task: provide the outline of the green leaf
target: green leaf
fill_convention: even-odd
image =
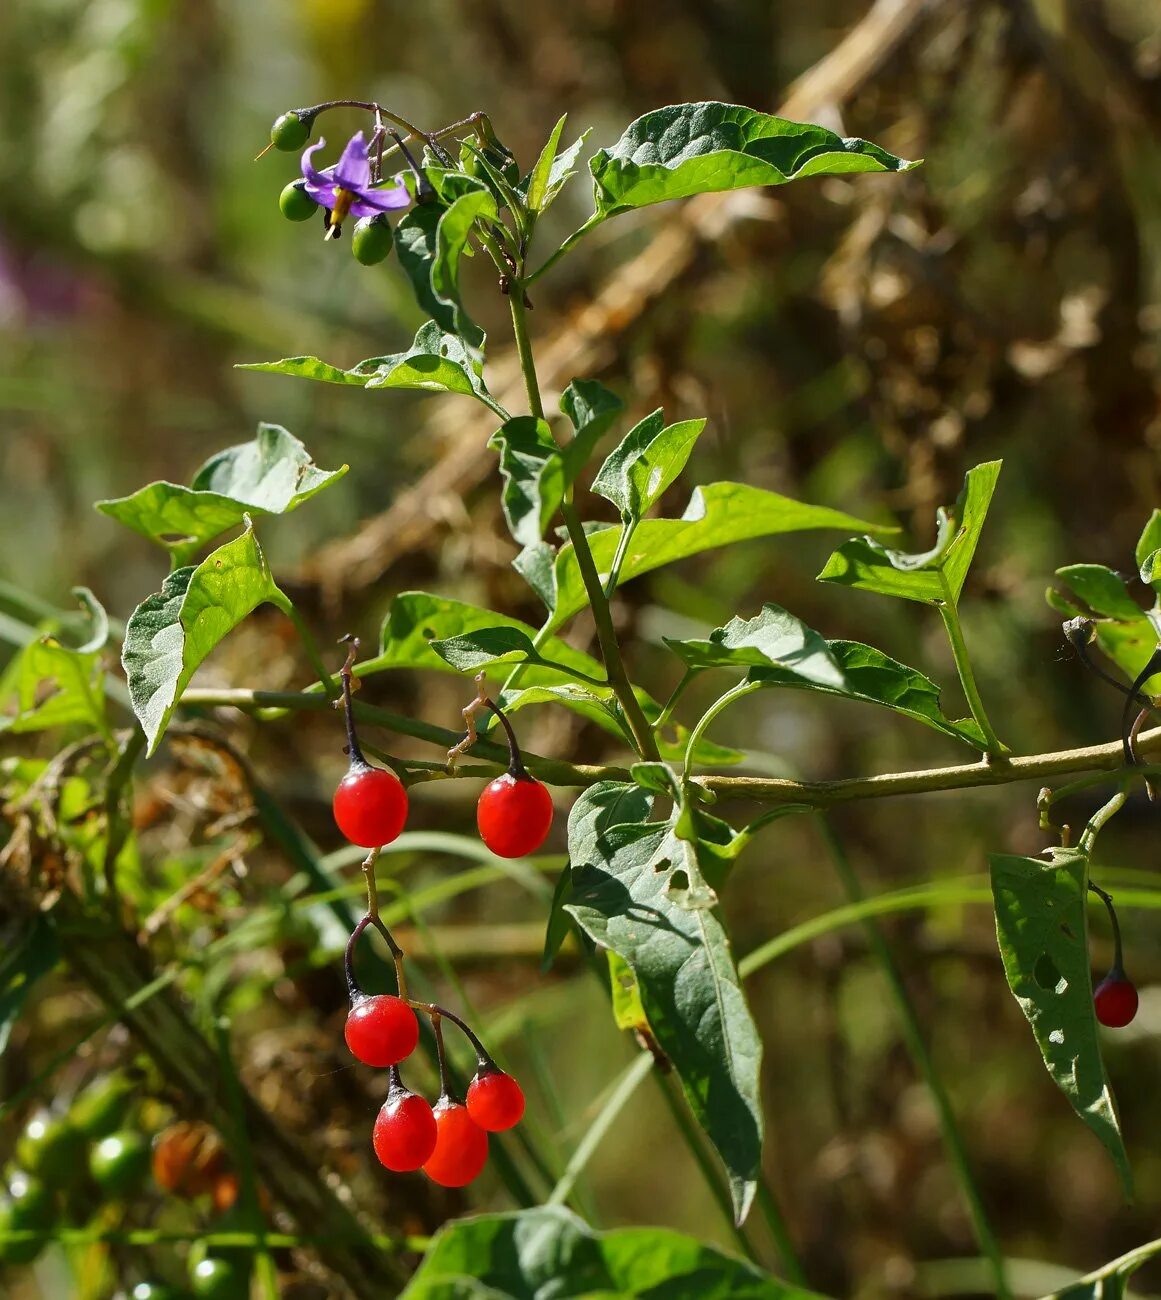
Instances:
[[[201,546],[223,532],[238,526],[246,513],[278,516],[292,511],[347,473],[347,465],[330,472],[317,467],[300,441],[281,426],[260,423],[255,439],[217,453],[199,469],[190,488],[162,481],[149,484],[128,497],[96,502],[96,509],[170,550],[175,566],[187,563]]]
[[[1051,862],[1006,855],[989,855],[999,945],[1008,982],[1032,1028],[1049,1072],[1076,1112],[1109,1150],[1127,1195],[1131,1195],[1131,1174],[1109,1083],[1103,1064],[1093,1002],[1087,934],[1087,856],[1075,850],[1054,849]]]
[[[612,149],[599,151],[590,161],[596,208],[593,223],[622,212],[669,200],[750,186],[776,185],[804,177],[864,172],[907,171],[919,164],[900,159],[868,141],[842,138],[823,127],[783,120],[743,106],[714,102],[674,105],[650,112],[632,123]]]
[[[952,720],[945,715],[940,705],[940,688],[923,674],[891,658],[876,648],[857,642],[830,640],[825,643],[843,678],[843,686],[836,687],[820,682],[808,682],[799,674],[780,668],[750,670],[749,679],[769,686],[804,689],[857,701],[882,705],[984,751],[987,744],[977,723],[971,718]]]
[[[442,196],[450,202],[450,207],[440,203],[417,204],[396,224],[394,232],[396,249],[400,264],[411,283],[418,306],[442,331],[453,337],[460,335],[465,351],[478,365],[485,339],[483,332],[467,315],[458,301],[443,297],[435,281],[435,264],[442,257],[441,284],[446,285],[453,237],[459,238],[463,216],[473,204],[469,203],[443,233],[441,246],[441,227],[444,216],[462,199],[470,199],[474,195],[483,195],[491,202],[491,196],[483,182],[457,172],[447,175],[449,188],[445,187]]]
[[[706,640],[682,640],[663,638],[664,642],[688,667],[696,669],[737,666],[779,669],[808,683],[827,687],[843,693],[847,686],[841,670],[825,639],[780,606],[767,602],[758,615],[750,619],[735,618],[723,627],[715,629]]]
[[[576,434],[563,450],[566,483],[571,485],[588,462],[597,444],[625,408],[622,400],[598,381],[575,379],[565,389],[560,400],[560,408],[572,423]]]
[[[502,626],[487,628],[447,639],[429,641],[430,648],[458,672],[476,672],[495,665],[527,662],[542,663],[541,657],[529,636],[518,628]]]
[[[802,503],[770,491],[738,483],[720,482],[696,488],[681,519],[647,519],[637,526],[621,570],[620,584],[669,563],[735,542],[805,530],[861,528],[875,530],[876,526],[829,508]],[[547,604],[552,613],[551,628],[558,628],[587,605],[587,597],[571,543],[561,547],[549,572],[546,568],[547,557],[542,550],[518,556],[515,566]],[[588,538],[599,575],[606,578],[620,540],[621,528],[614,526],[590,533]]]
[[[697,1296],[704,1300],[822,1300],[817,1296],[777,1280],[752,1265],[669,1229],[621,1228],[596,1232],[563,1206],[541,1206],[526,1210],[461,1218],[445,1224],[435,1235],[424,1259],[401,1296],[401,1300],[623,1300],[627,1297],[660,1299]]]
[[[5,1052],[13,1029],[19,1018],[35,983],[53,970],[60,958],[59,946],[55,929],[43,913],[38,913],[31,922],[10,936],[0,960],[0,1057]]]
[[[1127,1300],[1129,1279],[1148,1261],[1161,1253],[1161,1238],[1145,1244],[1130,1251],[1076,1282],[1052,1294],[1045,1300]]]
[[[284,609],[288,603],[275,584],[250,524],[240,537],[216,549],[198,565],[176,569],[167,578],[160,592],[141,602],[128,621],[122,656],[132,707],[147,737],[147,755],[155,752],[183,692],[199,665],[223,638],[260,604],[271,602]]]
[[[939,508],[936,546],[924,553],[907,553],[891,549],[869,537],[857,538],[845,543],[831,557],[817,579],[906,599],[935,604],[949,602],[957,605],[1003,462],[993,460],[968,470],[962,491],[951,509]]]
[[[443,332],[435,322],[429,321],[419,328],[409,351],[366,360],[345,371],[308,355],[273,362],[242,364],[239,369],[281,374],[335,384],[357,386],[370,389],[397,388],[456,393],[475,397],[501,415],[505,414],[490,397],[483,380],[481,363],[455,334]]]
[[[1152,587],[1155,592],[1161,593],[1161,547],[1148,554],[1140,566],[1139,571],[1142,581]]]
[[[1143,616],[1143,610],[1129,594],[1124,580],[1115,572],[1105,566],[1094,564],[1076,564],[1057,569],[1055,574],[1062,579],[1069,588],[1097,614],[1124,621],[1135,621]]]
[[[696,440],[706,425],[705,419],[690,420],[665,426],[663,411],[657,410],[637,424],[604,462],[592,484],[592,491],[613,503],[625,519],[640,520],[683,470]]]
[[[467,313],[461,301],[459,283],[459,263],[476,220],[495,221],[498,216],[496,202],[490,190],[482,189],[466,193],[457,198],[441,216],[436,229],[434,254],[430,268],[431,290],[441,310],[432,314],[434,320],[449,333],[459,336],[474,355],[479,355],[484,345],[484,334]]]
[[[648,1030],[648,1021],[644,1011],[636,978],[627,962],[612,950],[607,950],[607,956],[613,1016],[617,1028],[626,1031]]]
[[[1143,568],[1147,559],[1156,551],[1161,548],[1161,510],[1154,508],[1137,543],[1135,550],[1135,560],[1138,568]]]
[[[549,523],[559,508],[566,488],[562,457],[547,422],[531,416],[517,416],[509,420],[489,438],[488,447],[499,451],[503,479],[502,506],[512,537],[523,546],[533,545],[541,540]]]
[[[549,179],[556,156],[561,135],[567,118],[567,113],[559,118],[528,177],[524,187],[528,209],[534,213],[539,213],[545,205]]]
[[[738,1223],[746,1217],[755,1191],[761,1153],[762,1115],[758,1086],[762,1046],[741,989],[726,932],[713,909],[679,907],[668,891],[675,873],[654,870],[670,828],[648,823],[652,797],[635,785],[603,782],[583,792],[569,816],[568,836],[573,892],[564,907],[594,941],[619,954],[630,965],[638,982],[643,1008],[660,1048],[672,1060],[695,1118],[708,1135],[725,1164]]]
[[[68,649],[51,636],[43,636],[28,643],[6,668],[0,680],[0,733],[23,734],[61,726],[84,726],[108,735],[105,707],[104,673],[100,653]]]

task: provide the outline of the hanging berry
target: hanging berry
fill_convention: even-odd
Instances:
[[[365,758],[359,745],[354,722],[352,698],[352,666],[359,642],[357,638],[352,640],[347,660],[341,672],[350,764],[349,769],[337,788],[333,800],[333,814],[339,829],[350,842],[363,848],[377,848],[394,841],[402,831],[408,814],[408,796],[399,778],[391,771],[373,766]]]
[[[378,1159],[389,1171],[408,1172],[420,1169],[432,1156],[437,1142],[437,1124],[431,1105],[423,1098],[411,1092],[403,1085],[397,1068],[392,1067],[388,1096],[376,1119],[373,1132],[373,1146]]]
[[[471,1118],[480,1128],[490,1132],[502,1132],[515,1126],[524,1115],[525,1101],[522,1089],[513,1077],[487,1061],[481,1065],[468,1087],[466,1098],[466,1107]]]
[[[1088,889],[1102,899],[1110,917],[1114,939],[1114,960],[1109,972],[1096,986],[1093,993],[1095,1014],[1101,1024],[1110,1028],[1123,1028],[1132,1022],[1138,1010],[1139,1000],[1137,989],[1124,971],[1121,931],[1111,895],[1091,882]]]
[[[488,1156],[488,1138],[486,1132],[473,1121],[465,1105],[445,1095],[439,1098],[433,1110],[436,1127],[436,1142],[432,1153],[422,1167],[424,1172],[437,1184],[451,1188],[463,1187],[473,1181],[483,1169]]]
[[[487,696],[481,695],[481,701],[493,712],[504,728],[508,742],[510,758],[508,771],[491,782],[481,794],[477,808],[477,825],[483,842],[497,857],[516,858],[536,852],[547,838],[553,819],[553,805],[548,789],[529,774],[525,768],[513,728],[503,711]]]

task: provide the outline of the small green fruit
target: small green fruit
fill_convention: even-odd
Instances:
[[[73,1101],[68,1113],[68,1121],[88,1138],[97,1140],[115,1131],[122,1125],[132,1103],[136,1090],[135,1085],[123,1075],[112,1075],[89,1086]]]
[[[10,1180],[7,1197],[0,1200],[0,1263],[27,1264],[36,1259],[47,1243],[34,1241],[4,1241],[5,1232],[28,1231],[48,1231],[56,1222],[56,1208],[52,1193],[39,1181],[19,1171]]]
[[[318,210],[318,206],[305,189],[306,182],[303,177],[288,184],[281,192],[279,198],[279,206],[282,213],[289,220],[299,222],[311,219]]]
[[[65,1118],[44,1113],[32,1119],[17,1142],[16,1155],[18,1163],[48,1186],[64,1188],[73,1185],[84,1170],[85,1135]]]
[[[313,117],[305,117],[293,110],[282,114],[273,122],[270,133],[271,143],[279,150],[293,152],[301,148],[309,140],[313,123]]]
[[[136,1285],[130,1294],[131,1300],[186,1300],[186,1293],[162,1283],[142,1282]]]
[[[137,1191],[149,1173],[151,1162],[151,1144],[142,1134],[132,1131],[124,1131],[105,1137],[91,1150],[89,1164],[90,1174],[97,1185],[108,1197],[124,1200]]]
[[[383,215],[360,219],[355,225],[352,237],[352,251],[357,261],[366,266],[374,265],[386,259],[390,253],[393,245],[393,233],[390,225]]]
[[[193,1294],[201,1300],[247,1300],[250,1285],[248,1271],[223,1258],[207,1257],[198,1262],[191,1272],[191,1285]]]

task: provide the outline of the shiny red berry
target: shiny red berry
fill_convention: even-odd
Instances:
[[[1106,1027],[1119,1028],[1127,1026],[1136,1016],[1139,1000],[1135,986],[1124,974],[1113,970],[1099,983],[1094,991],[1094,1005],[1098,1021]]]
[[[488,1136],[473,1120],[464,1105],[443,1096],[433,1109],[437,1132],[435,1148],[423,1167],[424,1172],[435,1182],[446,1187],[462,1187],[474,1180],[483,1169],[488,1153]]]
[[[394,995],[374,995],[362,998],[353,1005],[347,1019],[344,1032],[347,1045],[356,1058],[369,1066],[385,1068],[403,1061],[414,1051],[419,1039],[419,1025],[415,1013],[407,1003]]]
[[[522,1118],[525,1107],[525,1099],[519,1084],[512,1076],[496,1068],[479,1071],[468,1086],[466,1104],[469,1115],[480,1128],[492,1132],[500,1132],[514,1127]]]
[[[483,842],[496,855],[505,858],[516,858],[535,852],[545,841],[553,820],[553,805],[547,788],[526,773],[515,775],[510,771],[492,781],[480,795],[477,812],[478,828]]]
[[[339,829],[350,842],[360,847],[373,848],[388,844],[396,839],[403,829],[408,811],[408,795],[398,777],[389,770],[368,766],[353,765],[336,790],[333,801],[334,816]]]
[[[437,1124],[432,1108],[425,1099],[401,1087],[393,1088],[376,1119],[373,1132],[373,1146],[378,1159],[388,1169],[395,1172],[409,1172],[421,1168],[433,1154],[437,1140]]]

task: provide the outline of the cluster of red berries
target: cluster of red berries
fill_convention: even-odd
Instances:
[[[350,936],[344,961],[351,1006],[343,1033],[349,1050],[362,1064],[390,1070],[388,1094],[373,1128],[373,1148],[382,1165],[395,1173],[421,1170],[442,1187],[462,1187],[474,1180],[484,1168],[488,1153],[488,1133],[509,1130],[521,1120],[526,1102],[518,1081],[497,1066],[477,1036],[460,1017],[440,1006],[408,999],[401,951],[369,898],[369,911]],[[357,738],[352,705],[352,667],[359,642],[353,641],[342,675],[350,767],[334,794],[333,811],[340,830],[354,845],[374,850],[397,839],[405,824],[408,811],[407,791],[394,772],[373,766],[364,757]],[[481,691],[480,703],[494,711],[508,734],[510,770],[487,786],[478,803],[478,825],[485,844],[500,857],[521,857],[541,847],[551,827],[553,808],[547,789],[525,771],[513,730],[506,717]],[[355,945],[368,925],[380,931],[394,959],[399,994],[366,995],[356,983],[353,967]],[[440,1094],[434,1105],[404,1086],[398,1066],[413,1053],[421,1037],[417,1009],[430,1018],[439,1060]],[[477,1053],[477,1069],[462,1102],[452,1093],[441,1025],[446,1018],[466,1035]]]
[[[1112,1028],[1123,1028],[1132,1022],[1138,1010],[1139,1001],[1137,989],[1124,970],[1120,928],[1111,896],[1106,892],[1090,882],[1089,889],[1103,900],[1110,916],[1114,937],[1114,961],[1109,971],[1094,989],[1094,1008],[1097,1019],[1102,1025]]]
[[[340,831],[352,844],[369,849],[381,847],[394,841],[403,830],[408,813],[407,791],[393,771],[371,765],[360,750],[355,732],[351,702],[352,661],[359,642],[355,640],[342,674],[348,733],[349,770],[337,787],[333,801],[333,814]],[[482,696],[480,701],[494,713],[506,731],[510,756],[509,770],[492,781],[481,794],[477,808],[477,825],[484,844],[500,858],[517,858],[536,852],[546,840],[553,820],[553,804],[547,788],[526,771],[511,724],[494,702]]]

